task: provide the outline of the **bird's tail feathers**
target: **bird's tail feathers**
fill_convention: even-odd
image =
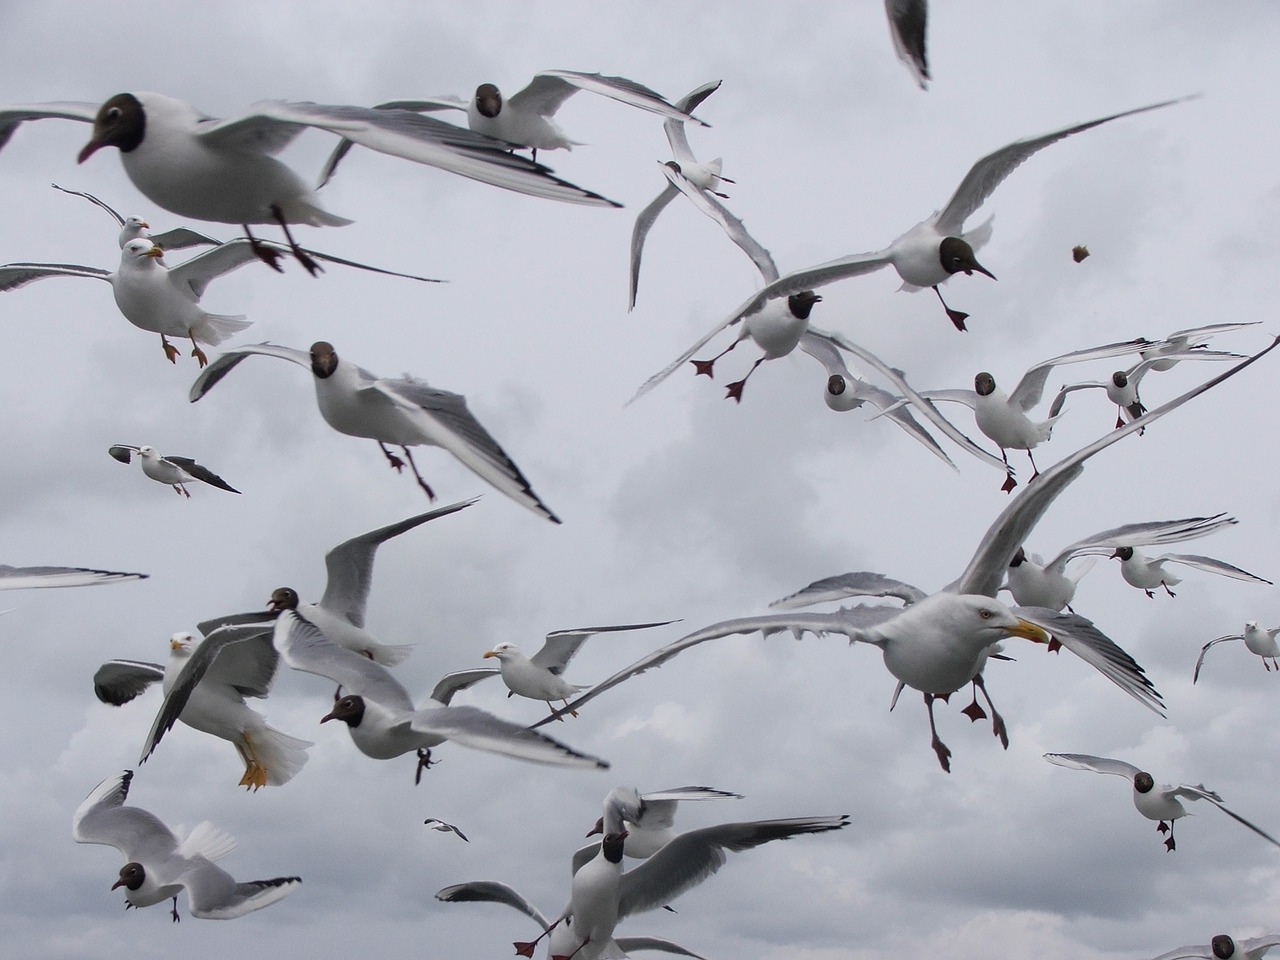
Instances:
[[[250,326],[252,322],[245,319],[244,315],[221,315],[205,313],[192,329],[192,336],[199,342],[216,346],[234,334]]]

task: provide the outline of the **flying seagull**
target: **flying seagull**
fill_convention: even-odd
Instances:
[[[175,492],[188,498],[192,497],[185,484],[197,481],[234,493],[240,493],[219,476],[190,458],[175,456],[162,456],[150,445],[137,446],[117,444],[109,447],[108,453],[121,463],[129,464],[134,454],[138,456],[141,469],[146,476],[156,481],[172,486]]]

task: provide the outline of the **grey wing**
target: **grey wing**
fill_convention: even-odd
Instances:
[[[1153,562],[1164,561],[1180,563],[1204,571],[1238,580],[1271,584],[1272,581],[1250,573],[1229,563],[1206,556],[1179,554],[1166,554],[1156,558],[1152,558]]]
[[[695,122],[703,126],[707,124],[671,103],[655,91],[635,81],[622,77],[562,70],[551,70],[538,73],[528,86],[511,97],[512,105],[535,106],[542,115],[552,115],[564,101],[580,88],[671,119]]]
[[[957,389],[944,389],[921,391],[920,395],[925,399],[932,402],[937,401],[960,403],[972,409],[976,409],[977,399],[977,394],[971,390],[959,388]]]
[[[478,498],[473,498],[419,514],[414,516],[351,538],[331,549],[325,556],[327,576],[326,587],[319,605],[327,611],[343,617],[356,627],[363,628],[376,551],[381,544],[428,521],[457,512],[475,503]]]
[[[689,950],[678,944],[662,938],[647,936],[632,936],[628,937],[615,937],[614,941],[623,952],[629,954],[633,952],[648,950],[663,952],[705,960],[706,958]]]
[[[1215,792],[1206,790],[1203,786],[1195,786],[1181,785],[1176,789],[1175,794],[1192,800],[1203,799],[1208,801],[1237,822],[1248,828],[1275,846],[1280,847],[1280,841],[1251,822],[1226,807]]]
[[[148,578],[149,574],[107,571],[89,568],[46,566],[17,567],[0,564],[0,590],[29,589],[84,586]]]
[[[1026,372],[1009,397],[1025,413],[1040,403],[1049,373],[1056,366],[1065,364],[1126,355],[1153,346],[1150,341],[1140,338],[1129,341],[1119,342],[1067,353],[1036,364]]]
[[[390,709],[407,712],[413,711],[412,701],[402,685],[395,680],[387,669],[368,658],[334,644],[314,625],[293,611],[283,611],[275,622],[273,643],[286,663],[292,668],[326,678],[338,684],[352,694],[366,697]]]
[[[248,356],[257,355],[271,356],[290,361],[310,370],[311,364],[309,353],[264,342],[230,349],[224,352],[208,364],[193,383],[189,391],[189,401],[194,403],[199,400]]]
[[[927,61],[926,38],[928,0],[884,0],[892,39],[898,56],[911,72],[921,89],[927,89],[928,82],[931,78]]]
[[[1200,671],[1206,655],[1209,649],[1214,645],[1223,642],[1237,640],[1244,640],[1243,635],[1229,635],[1214,639],[1205,644],[1202,648],[1196,662],[1193,675],[1193,684],[1197,682]]]
[[[1087,755],[1071,754],[1058,754],[1048,753],[1043,758],[1054,764],[1070,768],[1120,776],[1131,781],[1141,770],[1137,767],[1124,761]]]
[[[741,321],[752,310],[743,308],[752,305],[759,298],[754,298],[732,315],[714,327],[677,358],[660,371],[652,376],[639,387],[627,404],[632,403],[657,386],[688,361],[720,332]],[[766,301],[760,300],[761,305]],[[759,309],[758,305],[752,309]]]
[[[683,786],[658,791],[648,792],[640,796],[647,806],[662,801],[697,800],[728,799],[743,799],[742,795],[731,792],[704,786]]]
[[[229,625],[211,630],[193,651],[166,694],[142,748],[139,763],[145,762],[154,751],[163,737],[176,723],[197,685],[212,671],[214,681],[233,686],[243,696],[266,696],[273,680],[277,662],[276,650],[272,649],[271,632],[274,626],[269,620]]]
[[[190,458],[174,456],[167,456],[163,459],[177,466],[193,477],[206,483],[227,491],[239,494],[240,492],[231,486],[223,479],[205,467]]]
[[[1190,400],[1238,373],[1280,345],[1280,338],[1275,338],[1271,345],[1238,364],[1145,414],[1141,421],[1131,421],[1075,452],[1041,473],[1034,484],[1028,484],[1016,495],[987,530],[975,554],[961,577],[947,589],[963,594],[979,594],[995,596],[1011,559],[1051,504],[1082,471],[1087,460],[1124,437],[1145,427]]]
[[[672,184],[668,184],[657,197],[638,214],[632,232],[630,251],[630,271],[629,310],[634,308],[637,296],[639,275],[643,248],[648,233],[659,215],[679,192]]]
[[[1147,677],[1144,670],[1132,657],[1098,629],[1094,623],[1086,618],[1066,611],[1059,612],[1040,607],[1011,607],[1014,614],[1040,626],[1050,633],[1053,639],[1092,666],[1136,700],[1163,717],[1165,713],[1161,696]]]
[[[162,682],[165,670],[164,666],[156,663],[120,659],[104,662],[93,675],[94,693],[101,702],[116,706],[123,705],[138,696],[154,683]]]
[[[389,101],[374,105],[373,109],[391,109],[424,112],[446,109],[466,110],[466,104],[461,98],[454,96],[439,97],[422,100],[405,100]],[[350,140],[343,138],[327,159],[318,178],[315,190],[319,190],[328,183],[336,171],[337,166],[355,144]]]
[[[510,152],[508,144],[434,118],[405,110],[382,110],[353,106],[261,101],[243,116],[204,123],[196,135],[224,147],[250,143],[261,149],[278,149],[307,125],[322,129],[382,153],[433,166],[459,175],[524,194],[579,204],[615,206],[619,204],[553,176],[547,167]]]
[[[431,694],[431,699],[448,706],[455,694],[491,677],[500,673],[500,667],[484,667],[450,672],[444,675],[436,684]]]
[[[129,445],[118,444],[109,447],[108,454],[118,461],[126,464],[130,463],[133,455],[139,452],[139,448],[135,446]]]
[[[535,906],[513,888],[506,884],[492,881],[472,881],[444,887],[435,893],[436,899],[446,902],[494,902],[507,905],[530,917],[545,930],[551,924],[546,916]]]
[[[1056,395],[1049,409],[1049,417],[1055,417],[1062,411],[1066,398],[1069,393],[1084,389],[1097,388],[1106,389],[1106,384],[1098,382],[1083,382],[1074,384],[1064,385]]]
[[[663,126],[675,159],[682,163],[695,159],[689,146],[683,121],[678,119],[668,119]],[[690,113],[700,105],[704,100],[718,89],[722,81],[713,81],[701,85],[675,102],[676,108],[686,113]]]
[[[82,265],[16,262],[8,264],[0,265],[0,292],[12,291],[44,278],[61,276],[94,278],[110,282],[111,271]]]
[[[770,603],[771,608],[790,609],[857,596],[862,597],[893,597],[903,600],[907,605],[926,599],[927,594],[915,586],[873,572],[859,571],[824,578],[814,582],[798,591]]]
[[[888,249],[851,255],[789,273],[768,284],[740,308],[740,316],[759,308],[769,300],[813,289],[840,280],[873,272],[890,264]]]
[[[594,698],[630,678],[660,666],[683,651],[706,641],[737,634],[760,632],[766,637],[786,630],[799,637],[806,631],[819,635],[831,632],[839,632],[849,636],[851,640],[866,639],[860,632],[860,627],[873,625],[896,616],[901,611],[895,608],[861,607],[829,613],[806,612],[781,615],[770,615],[721,621],[687,635],[651,653],[592,687],[564,707],[531,726],[534,729],[575,710]]]
[[[440,737],[468,747],[543,764],[607,769],[609,764],[599,758],[579,752],[556,740],[472,706],[432,706],[414,712],[408,723],[414,731]]]
[[[619,893],[619,920],[634,913],[661,907],[716,872],[727,861],[727,853],[747,850],[775,840],[782,840],[801,835],[839,830],[848,824],[848,816],[797,818],[722,824],[680,834],[637,867],[622,875]]]
[[[55,189],[67,194],[80,197],[87,200],[97,206],[114,219],[118,226],[124,227],[125,219],[116,210],[94,195],[86,192],[67,189],[55,183],[50,184]]]
[[[232,919],[266,907],[292,893],[301,880],[298,876],[281,877],[237,883],[227,872],[201,856],[192,858],[187,869],[176,878],[187,890],[189,910],[193,916],[205,919]]]
[[[1218,514],[1210,517],[1198,517],[1169,521],[1142,522],[1124,525],[1094,534],[1068,545],[1046,566],[1061,569],[1072,557],[1086,555],[1107,555],[1117,548],[1125,546],[1144,547],[1160,544],[1180,542],[1205,536],[1238,522],[1225,514]]]
[[[465,466],[512,499],[554,523],[561,522],[533,491],[529,482],[517,466],[467,408],[465,398],[460,395],[430,387],[426,382],[407,377],[399,379],[377,379],[359,390],[375,390],[388,398],[412,420],[427,442],[448,450]]]
[[[103,780],[86,798],[72,816],[72,836],[76,842],[110,845],[122,852],[128,860],[165,858],[177,850],[178,838],[154,815],[140,808],[124,806],[134,771],[126,770],[121,773]]]
[[[185,227],[177,227],[158,234],[153,234],[150,238],[155,245],[166,251],[186,249],[196,246],[220,246],[223,242]]]
[[[198,299],[203,296],[208,284],[213,280],[240,267],[259,259],[252,241],[246,238],[238,238],[218,245],[168,269],[168,275],[171,281]]]
[[[545,668],[554,675],[561,675],[570,661],[576,654],[585,640],[598,633],[620,632],[645,629],[668,625],[677,621],[657,622],[579,628],[554,631],[546,635],[544,645],[530,658],[533,663]]]
[[[0,106],[0,150],[4,147],[18,127],[24,122],[42,119],[68,119],[91,122],[95,119],[100,105],[86,102],[74,101],[62,101],[20,105]]]
[[[748,233],[742,221],[731,213],[713,197],[693,184],[677,169],[673,169],[671,164],[660,164],[662,171],[671,185],[684,194],[699,211],[720,225],[728,237],[750,258],[768,284],[778,279],[778,271],[770,253]]]
[[[1157,109],[1189,99],[1184,97],[1141,107],[1015,141],[979,159],[966,175],[942,211],[935,216],[935,223],[943,235],[958,235],[966,219],[979,208],[1004,179],[1026,160],[1043,148],[1067,137],[1119,118]]]

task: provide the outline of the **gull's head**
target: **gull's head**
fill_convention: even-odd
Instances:
[[[163,250],[149,239],[140,237],[129,241],[122,247],[122,259],[126,261],[145,263],[147,259],[160,259],[163,255]]]
[[[1118,559],[1123,562],[1131,560],[1134,555],[1134,547],[1123,546],[1117,548],[1110,557],[1112,559]]]
[[[1012,567],[1018,567],[1028,560],[1023,547],[1019,547],[1011,559],[1009,566]]]
[[[121,227],[119,235],[119,241],[121,248],[133,239],[147,238],[146,232],[150,227],[149,223],[137,216],[131,216],[125,220]]]
[[[346,723],[351,727],[358,727],[362,721],[365,710],[364,698],[356,695],[349,695],[336,700],[331,711],[320,719],[322,723],[332,720],[340,720]]]
[[[625,831],[617,833],[607,834],[602,838],[602,851],[606,860],[616,864],[621,862],[625,840],[629,834]]]
[[[101,147],[114,146],[127,153],[139,146],[145,134],[146,118],[141,102],[133,94],[123,93],[112,97],[101,106],[94,119],[91,139],[80,151],[76,162],[82,163]]]
[[[1245,623],[1245,631],[1258,631],[1260,628],[1260,623],[1257,621],[1249,621]]]
[[[1128,374],[1124,371],[1115,371],[1111,378],[1112,382],[1115,387],[1123,389],[1128,385],[1129,381]]]
[[[172,635],[170,642],[171,654],[182,656],[189,656],[196,645],[196,638],[194,634],[187,632],[180,632]]]
[[[971,637],[984,647],[1008,637],[1019,637],[1037,642],[1048,643],[1051,637],[1042,627],[1016,616],[1007,606],[993,598],[981,595],[961,595],[939,594],[934,596],[949,598],[940,614],[947,628],[955,636]]]
[[[325,379],[334,373],[338,365],[338,356],[332,345],[326,341],[317,341],[310,346],[310,364],[314,375],[321,379]]]
[[[1133,779],[1133,783],[1135,791],[1142,794],[1149,793],[1153,788],[1155,784],[1154,779],[1150,773],[1143,771],[1136,774]]]
[[[1221,934],[1213,937],[1211,941],[1211,949],[1214,957],[1219,958],[1219,960],[1228,960],[1235,955],[1235,944],[1233,940],[1229,935]]]
[[[139,456],[148,458],[158,456],[155,448],[149,445],[142,445],[138,447],[138,451]]]
[[[474,103],[477,110],[482,116],[492,119],[497,117],[501,111],[503,103],[502,95],[496,85],[489,83],[485,83],[478,86],[475,93]]]
[[[280,587],[273,591],[267,604],[268,611],[277,612],[288,609],[292,610],[296,609],[300,601],[298,594],[292,587]]]
[[[814,305],[822,300],[822,297],[810,290],[790,295],[788,299],[788,308],[792,315],[798,319],[807,320]]]
[[[521,654],[521,650],[516,644],[508,642],[502,642],[483,654],[483,659],[494,658],[504,661],[516,658]]]
[[[988,372],[983,371],[977,374],[974,381],[975,387],[975,392],[980,396],[988,396],[992,394],[997,386],[994,377]]]
[[[984,274],[994,280],[995,276],[978,262],[973,249],[969,243],[959,237],[945,237],[939,245],[939,257],[941,265],[948,274],[953,274],[961,272],[971,276],[974,271]]]
[[[838,412],[843,412],[854,409],[863,405],[865,401],[848,377],[842,374],[832,374],[827,380],[824,392],[824,401],[829,408]]]
[[[119,878],[111,887],[112,891],[122,886],[131,891],[137,891],[145,881],[146,875],[143,865],[137,862],[128,862],[119,870]]]

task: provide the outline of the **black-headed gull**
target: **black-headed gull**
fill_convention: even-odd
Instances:
[[[768,302],[892,265],[903,281],[902,290],[934,289],[956,329],[964,331],[967,315],[946,305],[938,286],[956,273],[993,275],[976,260],[974,251],[982,246],[991,234],[990,220],[965,233],[963,224],[988,198],[1010,173],[1036,152],[1067,137],[1113,120],[1182,102],[1183,98],[1145,106],[1018,140],[983,157],[974,164],[944,207],[878,251],[851,255],[790,273],[768,284],[740,306],[722,325],[726,326],[760,308]]]
[[[556,700],[565,701],[586,687],[566,682],[562,676],[569,663],[587,639],[596,634],[645,629],[667,625],[675,621],[567,629],[552,632],[546,635],[544,645],[531,656],[526,655],[517,644],[509,642],[500,642],[482,656],[486,659],[493,658],[498,660],[501,677],[508,690],[508,696],[515,695],[548,702]]]
[[[444,887],[435,894],[436,899],[446,902],[493,902],[510,906],[534,920],[546,932],[551,922],[543,912],[509,885],[495,881],[472,881]],[[616,937],[614,941],[625,954],[643,950],[654,950],[704,960],[702,956],[668,940],[654,937]],[[583,942],[573,934],[572,919],[560,923],[551,931],[548,941],[548,956],[568,956]]]
[[[226,920],[264,908],[293,892],[302,879],[294,875],[239,883],[213,862],[235,849],[236,841],[206,820],[181,839],[155,815],[141,808],[124,805],[134,772],[128,770],[102,781],[81,804],[72,817],[72,835],[75,842],[112,845],[127,859],[111,889],[126,888],[126,906],[139,908],[172,899],[172,920],[178,922],[177,893],[186,888],[190,913],[197,918]]]
[[[1109,556],[1112,551],[1121,546],[1145,546],[1186,541],[1206,536],[1238,521],[1223,514],[1207,517],[1196,517],[1170,521],[1139,522],[1102,531],[1076,541],[1061,550],[1053,559],[1046,563],[1036,554],[1029,555],[1020,547],[1010,562],[1003,589],[1008,590],[1019,605],[1046,607],[1057,610],[1069,607],[1079,581],[1094,563],[1092,559],[1078,566],[1072,574],[1066,574],[1066,566],[1077,557]]]
[[[138,238],[130,241],[122,248],[119,268],[114,272],[90,266],[19,262],[0,265],[0,291],[7,292],[48,277],[82,277],[102,280],[110,283],[117,306],[126,319],[140,329],[160,334],[166,358],[175,363],[179,352],[169,341],[167,337],[190,338],[193,348],[191,353],[203,368],[208,360],[198,344],[217,345],[235,333],[252,325],[241,316],[210,314],[198,304],[209,282],[255,259],[247,240],[222,245],[171,268],[160,262],[164,252],[150,240]]]
[[[1043,758],[1054,764],[1070,768],[1120,776],[1130,781],[1133,787],[1133,802],[1137,810],[1146,818],[1158,822],[1157,831],[1167,836],[1164,842],[1167,850],[1172,852],[1176,847],[1173,834],[1173,821],[1188,814],[1179,799],[1194,801],[1205,799],[1234,819],[1274,845],[1280,847],[1280,841],[1225,807],[1220,796],[1203,785],[1179,785],[1157,784],[1150,773],[1124,761],[1087,755],[1048,753]]]
[[[473,472],[518,503],[554,523],[561,522],[537,496],[520,470],[467,408],[465,397],[433,387],[417,377],[380,378],[350,362],[342,362],[330,342],[316,341],[307,352],[265,343],[232,348],[215,359],[194,382],[188,394],[192,403],[198,401],[244,359],[252,355],[273,356],[306,367],[313,373],[317,400],[321,414],[333,429],[348,435],[376,440],[394,469],[403,469],[404,463],[387,449],[387,444],[400,446],[421,488],[434,500],[434,493],[419,472],[407,447],[420,444],[443,447]]]
[[[89,568],[54,566],[26,566],[20,567],[0,564],[0,591],[9,590],[88,586],[149,578],[149,574],[110,571]]]
[[[136,446],[117,444],[109,447],[108,453],[121,463],[129,464],[134,454],[138,456],[142,472],[148,477],[158,482],[172,486],[175,492],[187,498],[191,496],[186,487],[187,483],[199,481],[233,493],[240,493],[219,476],[190,458],[175,456],[161,456],[155,448],[149,445]]]
[[[1250,621],[1245,624],[1242,634],[1227,635],[1213,639],[1203,646],[1197,659],[1193,675],[1193,684],[1198,681],[1198,677],[1207,652],[1213,646],[1222,642],[1243,640],[1248,651],[1260,657],[1268,673],[1274,668],[1280,673],[1280,642],[1276,641],[1280,633],[1280,627],[1265,629],[1256,621]]]
[[[93,123],[93,134],[77,158],[82,163],[103,146],[118,146],[124,168],[133,184],[154,203],[182,217],[243,225],[274,223],[283,228],[293,253],[312,271],[316,267],[290,236],[289,224],[342,225],[352,222],[323,209],[313,187],[275,156],[307,128],[321,129],[375,150],[525,194],[576,203],[616,206],[613,202],[554,177],[547,168],[509,152],[504,142],[406,110],[379,110],[353,106],[261,100],[239,116],[213,119],[185,102],[153,92],[117,94],[100,105],[82,101],[0,106],[0,148],[23,122],[56,117]]]
[[[884,0],[891,35],[897,54],[912,74],[921,89],[926,89],[931,78],[926,54],[926,38],[928,11],[928,0]]]
[[[1237,940],[1226,934],[1214,935],[1209,944],[1197,944],[1180,947],[1162,954],[1152,960],[1230,960],[1261,960],[1272,947],[1280,945],[1280,934],[1266,934],[1256,938],[1242,938]]]
[[[684,786],[637,795],[640,802],[624,808],[624,819],[627,835],[624,845],[624,856],[640,859],[647,859],[680,834],[674,827],[674,819],[680,801],[730,799],[742,799],[742,795],[704,786]],[[579,849],[574,856],[575,868],[595,855],[599,844],[592,844]],[[603,815],[588,833],[588,837],[604,833],[605,825]]]
[[[1183,554],[1169,554],[1148,558],[1135,546],[1120,546],[1109,557],[1120,560],[1122,576],[1126,583],[1145,592],[1149,598],[1153,598],[1155,589],[1163,588],[1170,597],[1176,596],[1169,587],[1180,583],[1181,579],[1165,569],[1165,563],[1174,563],[1192,567],[1199,570],[1243,581],[1271,584],[1272,582],[1228,563],[1207,556]]]
[[[239,785],[255,791],[261,787],[282,785],[294,777],[304,765],[311,742],[288,735],[268,725],[263,716],[245,704],[245,697],[267,697],[279,659],[269,645],[240,644],[232,647],[203,673],[200,683],[192,689],[176,719],[197,730],[231,742],[245,766]],[[94,675],[94,692],[102,702],[117,706],[129,702],[158,680],[167,696],[202,640],[193,634],[184,631],[173,635],[169,642],[170,654],[166,665],[128,660],[115,660],[104,663]],[[146,762],[158,742],[159,737],[149,737],[138,762]]]
[[[980,672],[995,642],[1012,635],[1067,647],[1148,708],[1163,714],[1161,699],[1139,665],[1086,618],[1039,608],[1008,608],[994,599],[1011,559],[1052,503],[1082,473],[1087,460],[1142,426],[1132,422],[1087,445],[1043,472],[1035,483],[1025,485],[990,526],[961,576],[933,596],[917,588],[878,574],[846,575],[850,581],[833,594],[828,578],[777,603],[788,607],[851,596],[897,596],[909,604],[904,608],[861,605],[831,613],[800,612],[735,619],[712,624],[651,653],[580,695],[556,714],[575,709],[619,683],[662,664],[687,649],[708,640],[744,633],[843,634],[851,640],[880,646],[887,667],[900,683],[921,690],[929,715],[934,750],[943,768],[949,770],[949,751],[939,739],[933,721],[933,702],[971,683],[986,693]],[[1280,344],[1278,337],[1267,348],[1147,414],[1147,422],[1152,422],[1256,362]],[[975,698],[966,712],[974,721],[984,716]],[[992,730],[1007,743],[1003,722],[996,713]]]

